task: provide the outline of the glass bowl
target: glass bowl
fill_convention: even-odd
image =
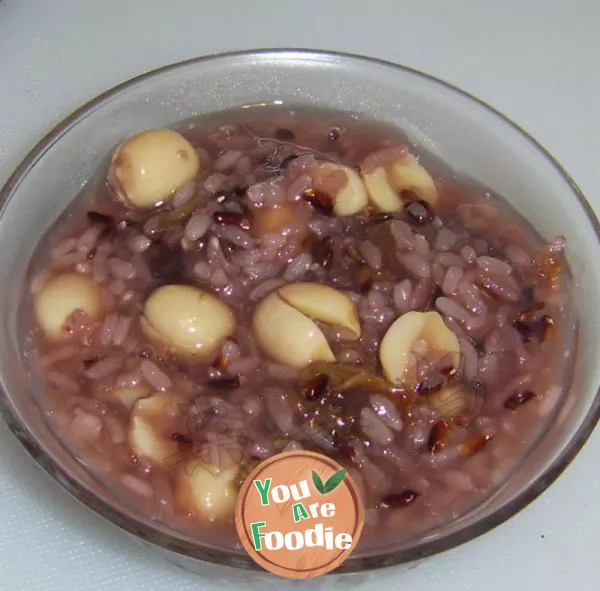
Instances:
[[[0,309],[0,354],[1,408],[8,425],[33,457],[62,487],[94,511],[150,545],[172,561],[200,573],[249,578],[258,568],[243,551],[227,552],[197,542],[131,507],[124,509],[113,492],[102,485],[61,444],[53,434],[33,398],[33,382],[22,359],[18,313],[25,287],[25,275],[36,244],[106,159],[106,155],[124,137],[144,128],[170,125],[184,119],[246,105],[289,103],[336,109],[403,128],[414,142],[502,196],[547,239],[562,233],[578,260],[569,260],[574,278],[573,305],[579,314],[578,349],[570,395],[549,427],[508,480],[481,504],[460,517],[407,544],[392,546],[376,554],[353,554],[337,573],[351,573],[413,561],[458,545],[481,534],[514,515],[547,488],[567,466],[589,436],[600,414],[600,324],[595,321],[597,303],[600,299],[600,268],[592,263],[600,259],[598,223],[588,203],[560,165],[524,131],[486,104],[443,82],[404,67],[359,56],[300,50],[261,50],[204,57],[158,69],[129,81],[90,101],[54,128],[27,156],[0,192],[0,298],[4,305]]]

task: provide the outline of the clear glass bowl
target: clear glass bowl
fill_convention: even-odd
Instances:
[[[24,160],[1,191],[0,232],[0,325],[3,337],[0,341],[1,408],[8,425],[38,463],[62,486],[82,503],[181,565],[202,573],[215,572],[220,576],[248,578],[258,568],[242,551],[234,553],[203,545],[131,508],[123,509],[119,500],[76,461],[51,432],[32,396],[33,384],[22,360],[18,316],[19,305],[26,289],[25,274],[36,243],[92,176],[117,142],[142,128],[164,126],[199,115],[241,106],[278,102],[311,105],[353,112],[359,116],[402,127],[416,143],[500,194],[546,238],[562,233],[568,240],[575,285],[572,303],[581,318],[574,380],[566,403],[536,446],[505,483],[484,502],[466,514],[407,545],[390,546],[384,553],[354,555],[342,566],[341,573],[364,571],[420,559],[470,540],[511,517],[543,492],[571,461],[593,429],[600,415],[600,324],[594,321],[600,294],[600,248],[597,220],[583,196],[564,170],[535,140],[492,108],[448,84],[400,66],[358,56],[294,50],[266,50],[205,57],[162,68],[122,84],[83,106],[50,132]]]

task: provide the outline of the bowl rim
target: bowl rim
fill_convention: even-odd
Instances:
[[[349,52],[295,48],[275,47],[212,53],[164,65],[128,79],[97,95],[77,108],[52,128],[34,145],[8,178],[0,191],[0,217],[4,212],[6,205],[33,166],[62,136],[82,118],[109,100],[139,83],[185,67],[224,59],[266,56],[338,59],[348,62],[361,62],[403,72],[448,90],[484,109],[509,127],[543,156],[555,169],[575,196],[591,224],[600,244],[600,223],[587,199],[570,175],[545,147],[518,124],[483,100],[440,78],[392,61]],[[163,549],[214,564],[252,570],[262,570],[249,557],[222,550],[214,550],[155,529],[98,497],[56,463],[38,443],[33,433],[12,406],[4,389],[0,385],[0,412],[11,431],[39,466],[70,495],[100,516],[139,538]],[[535,500],[560,476],[586,443],[600,418],[600,384],[592,405],[568,443],[549,466],[518,495],[485,518],[441,538],[423,542],[412,548],[381,553],[371,556],[350,558],[332,574],[354,573],[411,562],[448,550],[480,536],[517,514]]]

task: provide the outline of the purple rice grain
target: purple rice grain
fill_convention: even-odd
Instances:
[[[68,391],[75,393],[79,391],[80,387],[78,383],[75,379],[68,376],[62,373],[53,371],[47,373],[46,378],[49,385]]]
[[[401,264],[415,277],[419,279],[425,279],[430,278],[431,270],[426,258],[411,252],[400,255],[398,258]]]
[[[471,317],[467,311],[454,300],[447,297],[438,297],[435,303],[438,310],[443,314],[454,318],[460,321],[468,321]]]
[[[487,314],[488,308],[480,294],[480,293],[476,286],[463,279],[460,281],[457,289],[459,298],[464,306],[473,314],[484,316]]]
[[[256,357],[242,357],[231,362],[227,371],[232,374],[246,375],[257,369],[260,364],[260,359]]]
[[[77,245],[78,241],[76,238],[71,238],[66,240],[65,240],[55,246],[51,251],[51,257],[54,259],[60,259],[74,250]]]
[[[531,257],[523,249],[516,245],[510,245],[505,248],[505,252],[506,256],[515,266],[520,267],[525,267],[531,263]]]
[[[209,216],[204,213],[200,213],[192,216],[189,220],[185,228],[184,234],[187,239],[194,242],[198,240],[204,236],[208,230],[211,222]]]
[[[112,356],[98,361],[89,366],[84,372],[86,377],[92,380],[99,380],[107,377],[112,374],[122,366],[123,360],[121,357]]]
[[[110,258],[107,262],[108,269],[113,276],[117,279],[129,280],[133,279],[136,275],[136,270],[134,266],[130,263],[116,258]]]
[[[255,246],[255,240],[246,230],[232,226],[217,226],[214,230],[214,235],[235,245],[249,250]]]
[[[460,345],[462,361],[462,371],[466,379],[474,379],[478,373],[478,354],[475,348],[469,339],[460,339],[459,343]]]
[[[251,456],[264,460],[270,457],[276,453],[274,446],[270,442],[265,440],[255,442],[251,443],[248,450]]]
[[[229,150],[221,155],[213,164],[214,170],[218,172],[224,172],[234,166],[238,159],[242,156],[242,152],[239,150]]]
[[[172,206],[176,209],[180,207],[189,201],[195,196],[196,192],[196,186],[194,181],[189,181],[183,185],[176,190],[172,197]]]
[[[411,249],[414,253],[423,257],[428,257],[430,253],[430,247],[426,237],[420,234],[415,234],[412,240]]]
[[[367,304],[369,309],[375,310],[379,310],[383,308],[386,304],[386,299],[384,295],[375,289],[371,289],[367,297]]]
[[[441,252],[436,254],[435,259],[438,262],[444,267],[449,267],[454,266],[463,269],[466,267],[466,262],[464,258],[455,253],[451,252]]]
[[[407,223],[400,220],[395,220],[390,223],[390,231],[395,241],[398,248],[404,250],[405,250],[411,247],[413,233],[411,228]]]
[[[505,275],[510,275],[512,272],[512,267],[508,264],[500,260],[493,257],[485,256],[481,256],[477,258],[476,263],[484,272],[491,274],[495,274],[500,276]]]
[[[413,289],[410,307],[411,310],[421,310],[427,307],[427,303],[431,301],[435,288],[434,284],[427,278],[416,283]]]
[[[320,448],[320,449],[330,453],[336,449],[336,445],[332,436],[323,429],[309,424],[302,426],[301,432],[304,439]]]
[[[209,175],[205,180],[203,185],[204,189],[210,193],[215,193],[221,189],[227,181],[227,177],[219,172],[216,172]]]
[[[105,346],[111,344],[116,327],[119,320],[119,315],[113,312],[107,315],[104,320],[100,329],[100,343]]]
[[[366,240],[361,243],[360,248],[366,262],[369,266],[375,269],[381,269],[382,265],[382,256],[381,251],[371,242]]]
[[[271,387],[266,389],[263,394],[266,403],[266,407],[278,428],[282,434],[292,434],[296,432],[297,428],[295,424],[293,411],[287,395],[283,390]]]
[[[96,226],[92,226],[85,231],[81,235],[77,241],[76,248],[78,251],[86,253],[90,252],[96,245],[97,241],[99,237],[102,232],[102,229]]]
[[[437,262],[433,262],[431,266],[431,275],[433,280],[436,285],[441,286],[444,281],[446,273],[444,268]]]
[[[404,422],[397,407],[389,399],[382,395],[378,394],[371,394],[369,401],[370,401],[371,406],[377,415],[386,426],[398,432],[402,431],[404,424]]]
[[[372,408],[367,407],[363,407],[360,413],[360,425],[365,435],[375,442],[382,445],[386,445],[392,442],[394,438],[392,431],[389,428]]]
[[[128,335],[132,322],[132,318],[127,316],[121,316],[113,331],[112,342],[115,346],[119,346],[123,344]]]
[[[473,316],[468,320],[464,322],[463,326],[466,332],[471,335],[480,331],[486,328],[489,324],[489,319],[485,316]]]
[[[477,254],[473,248],[468,245],[464,245],[460,250],[460,254],[467,264],[471,264],[474,263],[477,257]]]
[[[262,299],[271,292],[280,287],[286,284],[286,281],[282,279],[268,279],[254,288],[250,293],[250,299],[253,301],[258,301]]]
[[[310,270],[312,263],[312,255],[309,253],[302,253],[290,262],[283,275],[283,279],[288,282],[296,281],[304,277]]]
[[[458,266],[449,266],[444,277],[441,287],[442,291],[447,295],[453,295],[456,293],[459,283],[461,280],[464,272],[462,268]]]
[[[137,253],[142,253],[146,251],[150,246],[152,242],[149,238],[143,235],[137,235],[130,238],[128,242],[128,246],[131,251]]]
[[[477,282],[478,286],[482,288],[488,293],[505,300],[512,301],[518,301],[520,298],[519,288],[515,284],[511,277],[488,273],[480,273]]]
[[[394,303],[399,313],[402,314],[410,310],[410,306],[412,295],[412,284],[409,278],[401,281],[394,286],[393,297]]]
[[[159,391],[167,391],[171,386],[171,381],[167,374],[160,369],[155,363],[147,359],[143,359],[140,364],[140,372],[144,379],[154,388]]]
[[[452,249],[458,240],[458,235],[446,228],[442,228],[438,233],[434,242],[433,248],[437,251],[448,251]]]

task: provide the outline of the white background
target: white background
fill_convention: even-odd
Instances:
[[[148,69],[190,57],[225,50],[264,47],[300,47],[347,50],[400,62],[448,80],[488,101],[529,130],[562,162],[600,211],[600,175],[600,3],[596,0],[367,0],[4,0],[0,0],[0,184],[47,129],[93,95]],[[211,583],[157,560],[107,523],[85,511],[41,473],[0,424],[0,590],[160,590],[177,591],[213,588]],[[368,583],[369,587],[427,591],[563,590],[598,591],[600,537],[599,478],[600,435],[598,431],[558,483],[529,508],[494,531],[462,547],[426,561],[410,571],[386,570]]]

